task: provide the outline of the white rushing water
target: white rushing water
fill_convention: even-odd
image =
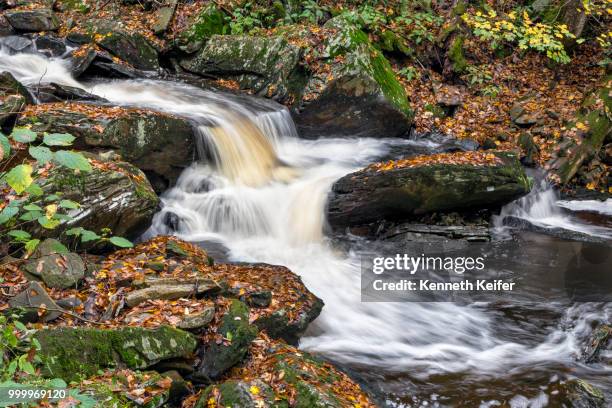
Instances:
[[[0,54],[0,71],[9,70],[20,80],[30,84],[51,81],[84,88],[117,104],[147,107],[173,113],[190,119],[198,129],[200,156],[213,156],[213,164],[195,163],[185,170],[175,187],[163,194],[163,210],[155,216],[151,234],[172,232],[164,222],[171,213],[179,217],[177,235],[191,241],[219,241],[229,248],[231,259],[285,265],[302,277],[307,287],[326,302],[323,311],[301,343],[303,349],[321,353],[338,361],[390,372],[411,370],[411,374],[424,376],[444,372],[502,372],[518,366],[550,361],[571,362],[578,351],[575,334],[586,326],[578,324],[574,330],[554,329],[537,345],[503,338],[487,310],[478,306],[462,306],[451,303],[361,303],[360,298],[360,254],[335,252],[324,237],[325,224],[324,211],[326,196],[334,180],[369,163],[386,152],[394,141],[387,140],[326,138],[314,141],[299,140],[288,110],[268,101],[241,98],[170,82],[126,80],[81,85],[70,76],[67,61],[31,55],[9,55],[4,49]],[[568,220],[551,205],[556,199],[548,189],[535,197],[533,196],[504,211],[538,222],[557,225]],[[565,227],[576,228],[576,223],[569,222]]]

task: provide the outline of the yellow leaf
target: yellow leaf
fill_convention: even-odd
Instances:
[[[595,186],[593,182],[589,182],[586,186],[586,188],[590,190],[594,190],[595,188]]]
[[[260,389],[256,386],[254,385],[250,387],[249,391],[254,395],[258,395],[260,391]]]
[[[46,216],[49,220],[50,219],[56,214],[57,210],[57,204],[50,204],[45,207],[46,212]]]

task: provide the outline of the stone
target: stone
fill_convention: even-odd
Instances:
[[[56,300],[57,305],[65,309],[76,309],[81,306],[83,304],[81,300],[76,297],[68,297],[60,299]]]
[[[33,43],[31,39],[20,36],[12,35],[2,39],[2,45],[7,47],[16,52],[22,52],[29,51],[33,48]]]
[[[0,36],[2,37],[9,36],[14,34],[14,30],[4,15],[0,15]]]
[[[536,159],[539,154],[539,150],[538,146],[534,143],[533,138],[529,133],[524,132],[519,135],[518,141],[518,145],[522,148],[521,162],[524,166],[533,167],[537,164]]]
[[[49,322],[56,319],[62,315],[60,308],[47,293],[39,282],[31,281],[27,288],[15,296],[9,299],[8,303],[10,308],[14,309],[25,308],[25,314],[19,319],[25,322]],[[46,310],[40,317],[38,313],[42,305]]]
[[[245,407],[272,406],[276,406],[274,392],[270,386],[261,380],[256,379],[251,381],[235,380],[229,380],[215,386],[211,386],[205,389],[202,395],[195,406],[195,408],[204,408],[208,407],[208,401],[214,388],[219,394],[217,401],[225,407]],[[251,390],[255,387],[258,391],[255,395]]]
[[[71,69],[72,75],[76,78],[80,77],[90,66],[96,57],[97,53],[94,49],[90,48],[84,50],[79,49],[72,52],[71,57],[72,62]]]
[[[71,253],[65,254],[54,254],[41,257],[36,260],[36,270],[40,275],[47,287],[59,289],[68,289],[76,286],[84,276],[85,268],[83,261],[77,254]]]
[[[49,83],[47,84],[37,84],[30,87],[32,93],[36,95],[39,102],[42,103],[49,103],[65,101],[87,101],[101,103],[109,102],[107,100],[96,95],[91,94],[80,88],[53,83]]]
[[[585,347],[583,351],[583,360],[587,363],[592,363],[597,361],[601,352],[607,350],[608,350],[610,341],[612,338],[612,327],[608,325],[601,325],[595,329],[589,338]]]
[[[562,396],[565,400],[563,402],[574,408],[603,408],[606,406],[604,396],[601,390],[585,381],[580,379],[573,379],[565,383],[562,388]]]
[[[127,327],[115,329],[104,329],[80,327],[63,327],[43,329],[38,331],[34,336],[39,342],[42,347],[38,354],[42,361],[43,370],[42,374],[46,377],[55,378],[59,377],[67,381],[77,380],[82,376],[88,377],[95,374],[101,369],[117,367],[124,367],[141,370],[145,369],[165,360],[182,357],[189,357],[196,350],[197,340],[190,333],[167,326],[161,326],[156,329],[149,329],[137,327]]]
[[[206,326],[213,320],[215,313],[215,308],[211,306],[204,309],[203,311],[186,316],[181,321],[177,326],[181,329],[188,330],[199,329]]]
[[[217,332],[223,336],[226,340],[220,344],[214,342],[205,345],[200,354],[201,361],[194,374],[194,380],[207,382],[218,378],[245,358],[250,344],[255,338],[258,332],[257,327],[249,323],[249,311],[247,305],[239,301],[233,300],[228,311],[223,317]]]
[[[114,162],[107,169],[95,168],[90,172],[81,172],[77,174],[64,168],[54,167],[39,183],[47,195],[60,191],[64,192],[62,197],[80,203],[80,208],[73,210],[69,210],[69,214],[72,218],[69,228],[80,227],[94,231],[99,231],[104,228],[110,228],[114,235],[130,238],[138,236],[149,226],[153,216],[157,209],[159,199],[153,190],[145,175],[135,167],[125,162]],[[45,237],[55,237],[60,235],[67,226],[63,225],[53,230],[47,230],[34,224],[26,228],[32,233]]]
[[[11,73],[7,72],[2,72],[0,75],[0,96],[11,95],[21,95],[29,105],[34,103],[34,98],[24,85],[21,84]]]
[[[166,371],[161,374],[164,377],[170,378],[173,381],[169,390],[169,402],[175,406],[179,406],[184,398],[191,394],[191,387],[180,374],[177,370],[171,370],[170,371]]]
[[[155,15],[155,20],[152,27],[153,32],[157,35],[163,34],[168,28],[171,22],[174,15],[175,10],[177,6],[178,0],[166,0],[164,6],[156,10]]]
[[[126,297],[126,303],[129,307],[133,307],[145,301],[159,299],[172,300],[197,295],[201,295],[213,291],[218,291],[219,288],[217,284],[211,281],[206,281],[204,280],[191,283],[175,284],[170,283],[164,284],[157,284],[143,289],[139,289],[128,293]]]
[[[494,152],[499,161],[496,165],[477,166],[466,164],[429,164],[378,171],[374,168],[369,167],[342,177],[333,186],[327,205],[328,222],[335,229],[366,224],[387,219],[405,219],[411,216],[435,212],[448,212],[463,209],[496,208],[530,192],[531,183],[521,166],[516,156],[510,153]]]
[[[65,43],[61,39],[51,36],[39,36],[34,39],[34,44],[37,51],[49,57],[59,57],[66,53],[67,49]]]
[[[53,31],[58,30],[60,26],[60,22],[51,9],[33,9],[31,10],[21,10],[7,11],[4,15],[15,30],[26,32],[32,32]]]

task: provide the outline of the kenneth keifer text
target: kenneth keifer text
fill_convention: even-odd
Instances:
[[[433,282],[425,279],[417,280],[411,280],[401,279],[403,280],[389,282],[381,280],[375,280],[372,285],[374,290],[381,291],[471,291],[512,291],[516,282],[507,282],[500,280],[477,280],[474,282],[470,280],[464,280],[457,282]]]

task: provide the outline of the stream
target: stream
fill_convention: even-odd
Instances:
[[[9,71],[24,83],[54,82],[83,88],[118,105],[145,107],[189,118],[197,130],[197,150],[202,160],[187,166],[176,185],[162,195],[163,206],[146,235],[170,234],[214,248],[229,261],[261,262],[284,265],[301,276],[306,286],[326,303],[323,311],[300,342],[300,347],[339,364],[382,403],[392,407],[438,406],[443,407],[540,407],[555,406],[555,388],[567,377],[579,377],[601,388],[612,401],[612,355],[604,355],[601,363],[586,365],[579,361],[582,347],[595,325],[612,321],[612,302],[573,302],[564,297],[543,297],[548,288],[538,284],[540,275],[563,269],[546,267],[559,262],[561,250],[573,244],[547,235],[525,232],[508,237],[508,228],[495,222],[495,242],[489,246],[498,261],[491,267],[504,269],[515,276],[535,282],[528,296],[467,304],[448,302],[403,303],[391,302],[361,303],[360,267],[362,253],[386,246],[350,236],[350,245],[340,245],[326,233],[325,212],[326,197],[335,180],[397,150],[409,154],[438,151],[439,142],[426,138],[404,139],[335,138],[327,134],[316,140],[300,140],[288,110],[272,101],[210,91],[175,82],[144,80],[121,80],[81,83],[70,77],[68,60],[27,53],[12,54],[3,47],[0,51],[0,71]],[[500,216],[511,215],[534,223],[543,228],[560,228],[612,240],[612,201],[561,201],[547,184],[537,183],[529,195],[503,208]],[[597,223],[580,214],[596,214]]]

